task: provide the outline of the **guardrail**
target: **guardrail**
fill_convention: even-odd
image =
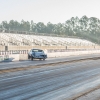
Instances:
[[[0,62],[4,62],[13,61],[19,61],[20,56],[23,55],[21,56],[26,55],[28,54],[28,50],[11,50],[9,51],[0,51]],[[26,59],[27,59],[27,58],[26,57]]]
[[[56,50],[50,49],[52,50],[44,50],[44,51],[48,56],[49,57],[62,57],[74,55],[78,55],[89,54],[95,54],[100,53],[100,49],[66,49],[68,50],[64,49],[60,49]],[[28,52],[30,51],[26,50],[12,50],[8,51],[0,51],[0,62],[7,61],[12,61],[27,60],[28,58]]]
[[[0,51],[0,55],[5,55],[18,54],[28,54],[28,50],[11,50],[9,51]]]
[[[77,51],[87,51],[100,50],[100,49],[56,49],[58,50],[54,49],[49,49],[45,51],[48,53],[60,52],[64,52]],[[29,50],[10,50],[8,51],[0,51],[0,55],[5,55],[18,54],[28,54]]]

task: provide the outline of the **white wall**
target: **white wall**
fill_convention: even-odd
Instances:
[[[93,50],[89,51],[76,51],[72,52],[74,51],[64,52],[60,52],[48,53],[46,52],[48,57],[65,57],[74,55],[78,55],[91,54],[96,54],[100,53],[100,50]],[[28,60],[28,55],[26,54],[10,54],[12,55],[8,55],[9,61],[15,61],[24,60]],[[1,61],[2,60],[4,60],[5,56],[0,56],[0,63]],[[2,59],[2,58],[3,58],[4,59]]]
[[[75,55],[80,55],[89,54],[93,54],[100,53],[100,50],[95,50],[91,51],[76,51],[72,52],[74,51],[68,52],[57,52],[51,53],[47,53],[48,57],[65,57]]]

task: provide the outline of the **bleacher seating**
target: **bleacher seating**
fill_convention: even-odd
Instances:
[[[37,46],[35,45],[44,46],[48,46],[46,45],[51,46],[93,46],[97,45],[89,41],[83,39],[75,38],[71,38],[59,37],[47,36],[33,35],[24,34],[12,33],[0,33],[0,45],[6,45],[10,46],[8,45],[24,46],[28,45],[29,46]]]

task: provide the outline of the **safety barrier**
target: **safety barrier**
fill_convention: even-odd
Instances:
[[[70,49],[64,50],[66,49],[60,50],[62,49],[55,50],[51,49],[53,50],[44,50],[45,54],[46,53],[48,57],[63,57],[75,55],[79,55],[90,54],[95,54],[100,53],[100,49]],[[28,50],[12,50],[8,51],[0,51],[0,62],[5,61],[18,61],[21,60],[19,61],[24,60],[28,60]]]
[[[28,50],[11,50],[9,51],[0,51],[0,55],[5,55],[18,54],[28,54]]]
[[[9,51],[0,51],[0,62],[4,62],[15,61],[19,61],[22,56],[23,59],[24,55],[27,55],[28,54],[28,50],[11,50]],[[27,59],[27,56],[24,58]]]
[[[78,51],[87,51],[100,50],[100,49],[56,49],[58,50],[53,49],[49,49],[45,51],[48,53],[61,52],[65,52]],[[0,51],[0,57],[1,55],[5,55],[18,54],[28,54],[29,50],[11,50],[7,51]]]

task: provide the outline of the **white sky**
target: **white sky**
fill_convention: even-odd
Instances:
[[[100,0],[0,0],[0,22],[4,21],[4,20],[8,21],[14,19],[12,20],[16,20],[20,22],[22,19],[26,21],[29,21],[34,20],[32,21],[36,23],[38,22],[42,22],[46,24],[47,22],[56,23],[64,23],[64,22],[72,17],[74,17],[78,16],[79,18],[85,15],[88,17],[95,17],[100,19]]]

